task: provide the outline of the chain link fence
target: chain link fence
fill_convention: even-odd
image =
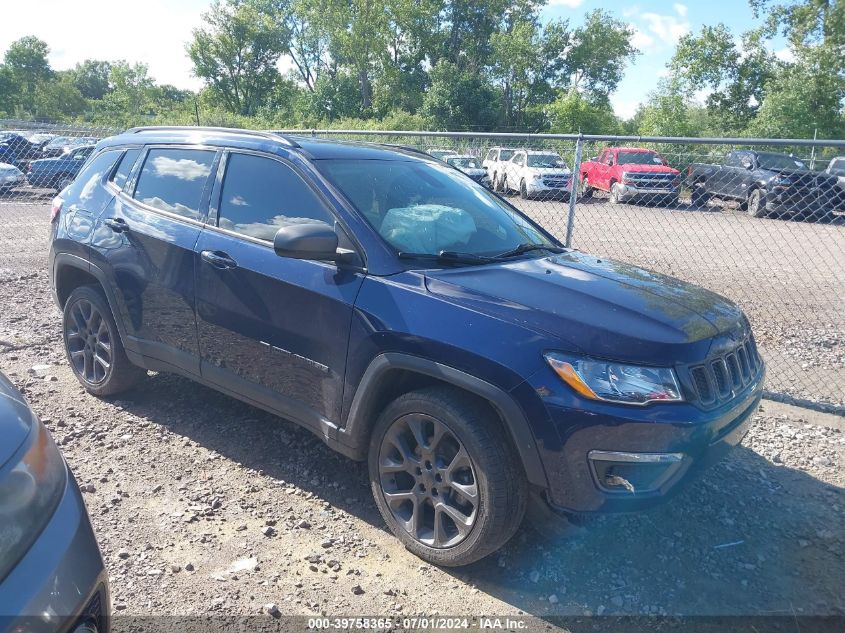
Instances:
[[[768,396],[824,409],[845,410],[845,392],[845,141],[664,138],[332,130],[287,130],[291,134],[399,145],[433,154],[498,192],[568,245],[600,256],[621,260],[709,288],[739,303],[752,322],[760,351],[768,363]],[[117,131],[99,128],[50,126],[0,121],[0,214],[7,228],[0,253],[0,281],[29,267],[43,266],[44,242],[50,200],[78,170],[97,139]],[[1,153],[11,137],[18,145],[12,158]]]

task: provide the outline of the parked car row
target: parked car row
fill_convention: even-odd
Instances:
[[[710,198],[738,201],[740,209],[757,218],[772,216],[794,219],[830,220],[845,211],[845,156],[832,159],[824,172],[812,171],[803,161],[783,153],[742,150],[729,152],[721,165],[693,163],[687,167],[686,177],[655,150],[629,147],[612,147],[604,149],[600,155],[581,162],[578,176],[573,176],[565,161],[554,151],[493,147],[488,150],[479,170],[478,158],[443,149],[430,150],[430,154],[454,166],[500,193],[518,192],[523,198],[539,197],[568,199],[577,183],[580,196],[590,199],[596,191],[605,192],[613,204],[630,202],[652,205],[678,205],[683,183],[691,189],[691,201],[694,206],[704,206]]]

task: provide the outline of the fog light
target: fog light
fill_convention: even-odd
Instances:
[[[670,480],[681,467],[685,455],[681,453],[637,453],[593,450],[587,455],[595,481],[599,488],[606,492],[622,494],[638,494],[654,492]]]

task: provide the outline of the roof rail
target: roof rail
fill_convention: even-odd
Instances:
[[[250,135],[277,141],[281,141],[290,147],[295,148],[299,148],[300,144],[284,135],[275,132],[267,131],[233,128],[206,126],[140,126],[128,129],[125,133],[132,134],[151,132],[184,131],[197,131],[227,133],[242,134]]]

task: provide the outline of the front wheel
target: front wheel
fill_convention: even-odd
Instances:
[[[102,293],[93,286],[80,286],[71,293],[64,306],[63,323],[63,339],[66,353],[71,369],[86,390],[97,396],[109,396],[127,390],[145,375],[145,371],[131,363],[126,356],[112,313]]]
[[[494,411],[474,397],[447,387],[433,387],[405,394],[393,401],[381,415],[372,434],[368,458],[371,487],[379,511],[393,534],[414,554],[434,564],[445,566],[460,566],[474,562],[497,550],[513,536],[522,521],[528,498],[528,486],[523,472]]]
[[[612,183],[610,191],[610,202],[614,204],[621,204],[621,196],[620,187],[619,183]]]
[[[766,214],[766,208],[762,190],[758,189],[754,189],[749,195],[746,205],[748,215],[749,215],[755,218],[763,218]]]
[[[588,177],[585,173],[581,181],[581,198],[592,198],[594,190],[590,185]]]
[[[520,183],[520,197],[523,199],[528,199],[529,195],[528,194],[526,183],[523,179]]]

